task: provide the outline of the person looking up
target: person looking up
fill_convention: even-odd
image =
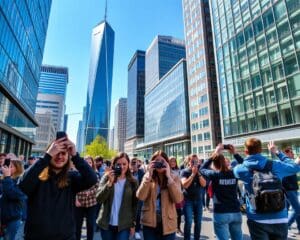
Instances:
[[[152,156],[147,170],[137,191],[137,197],[144,202],[142,209],[141,222],[143,226],[143,232],[144,240],[174,240],[177,227],[177,217],[175,204],[181,202],[183,198],[181,190],[180,181],[179,177],[173,174],[172,173],[169,164],[169,160],[167,154],[162,151],[157,151]]]
[[[85,190],[95,185],[97,181],[97,177],[93,169],[89,166],[87,162],[82,159],[76,151],[75,145],[66,137],[62,137],[52,142],[47,150],[43,158],[40,158],[32,167],[28,168],[20,179],[19,184],[20,189],[28,196],[28,202],[27,219],[25,225],[25,239],[28,240],[70,240],[75,240],[76,227],[74,215],[75,201],[76,194],[81,191]],[[69,171],[71,160],[78,171]]]

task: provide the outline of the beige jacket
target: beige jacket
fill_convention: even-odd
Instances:
[[[181,189],[180,180],[178,176],[171,174],[173,181],[169,181],[167,188],[161,190],[161,203],[163,234],[164,235],[170,234],[176,232],[177,226],[177,215],[175,205],[175,203],[180,203],[183,199],[183,195]],[[147,182],[146,179],[149,173],[145,173],[143,180],[138,189],[136,194],[138,198],[144,202],[142,209],[141,224],[146,226],[155,228],[157,223],[156,222],[156,208],[157,190],[158,184],[153,181]]]

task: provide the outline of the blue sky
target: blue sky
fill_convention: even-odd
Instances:
[[[49,22],[45,48],[44,53],[43,64],[48,64],[61,66],[65,66],[69,68],[69,83],[67,88],[66,107],[66,113],[70,113],[67,132],[70,138],[75,141],[79,121],[82,117],[82,110],[86,100],[90,54],[91,33],[93,28],[98,23],[104,18],[104,12],[105,0],[53,0]],[[115,45],[113,75],[112,96],[111,127],[113,119],[115,102],[116,103],[119,97],[127,97],[127,69],[129,61],[137,49],[146,50],[156,35],[168,35],[183,39],[184,37],[184,32],[181,0],[108,0],[108,15],[107,19],[115,32]]]

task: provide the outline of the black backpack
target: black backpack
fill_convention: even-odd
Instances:
[[[262,169],[256,169],[250,168],[253,173],[253,179],[252,183],[253,193],[254,194],[252,203],[254,203],[256,208],[256,213],[274,213],[283,210],[285,207],[285,200],[284,193],[281,180],[277,176],[272,173],[272,168],[273,162],[268,160],[264,168]]]

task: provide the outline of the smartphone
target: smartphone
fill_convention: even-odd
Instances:
[[[8,158],[6,160],[5,158],[4,165],[8,167],[10,166],[10,164],[11,160]]]
[[[63,131],[58,131],[56,134],[56,140],[63,138],[67,136],[65,132]]]
[[[224,151],[225,150],[229,150],[231,146],[230,144],[223,144]]]
[[[165,167],[164,163],[159,161],[155,161],[154,164],[154,168],[157,169],[165,168]]]

